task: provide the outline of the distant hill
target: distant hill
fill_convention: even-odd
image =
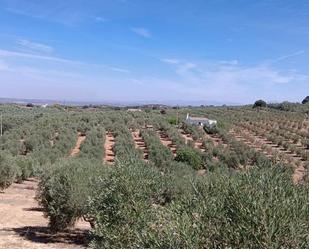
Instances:
[[[202,106],[200,105],[209,106],[209,105],[218,106],[226,105],[233,106],[238,106],[243,104],[237,103],[224,103],[215,101],[193,100],[192,101],[188,100],[180,100],[158,101],[154,100],[138,101],[71,101],[61,100],[39,99],[32,99],[10,98],[0,98],[0,103],[9,103],[24,104],[31,103],[35,105],[40,105],[47,104],[51,105],[54,104],[69,105],[73,106],[96,105],[118,106],[122,107],[127,106],[181,106]]]

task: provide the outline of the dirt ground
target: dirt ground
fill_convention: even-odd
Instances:
[[[69,232],[53,235],[49,232],[47,219],[43,217],[42,210],[38,207],[38,203],[34,199],[37,187],[37,179],[31,179],[20,184],[14,184],[0,194],[0,248],[13,249],[62,249],[85,248],[87,234],[89,227],[87,223],[80,222],[75,229]]]
[[[105,146],[104,144],[105,151],[105,155],[103,160],[104,162],[109,164],[113,164],[115,159],[115,156],[113,148],[114,148],[115,141],[114,137],[112,133],[107,133],[105,139]]]
[[[81,145],[85,140],[86,138],[86,136],[81,136],[83,135],[79,134],[77,140],[75,147],[74,147],[70,153],[71,158],[72,157],[79,154]]]
[[[189,142],[193,142],[194,144],[194,148],[198,149],[203,152],[205,152],[205,149],[203,145],[202,141],[194,141],[194,140],[191,134],[186,133],[185,131],[180,129],[179,131],[184,139],[185,139],[185,143],[188,144]]]
[[[143,159],[146,161],[148,161],[148,151],[145,143],[141,135],[140,136],[140,131],[138,130],[133,132],[132,131],[133,140],[134,138],[135,148],[141,150],[143,153]]]
[[[162,131],[157,131],[157,133],[159,136],[161,143],[168,148],[169,148],[174,156],[175,157],[177,153],[177,149],[176,146],[166,134]]]

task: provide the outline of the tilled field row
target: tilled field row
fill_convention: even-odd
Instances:
[[[115,141],[114,135],[110,132],[109,132],[107,133],[106,134],[104,147],[105,151],[105,155],[103,161],[105,163],[109,164],[113,164],[115,161],[115,155],[114,151]]]
[[[143,154],[143,159],[146,161],[148,161],[148,150],[146,146],[145,142],[142,137],[139,130],[135,131],[133,131],[132,134],[133,139],[135,144],[135,148],[141,150]]]
[[[241,133],[234,131],[236,130],[231,130],[230,132],[238,141],[242,141],[250,147],[262,153],[267,157],[271,159],[272,158],[276,160],[277,155],[279,154],[284,156],[284,159],[281,159],[282,162],[290,164],[294,167],[293,181],[296,183],[302,181],[306,173],[306,170],[302,158],[294,154],[275,144],[263,137],[253,133],[246,129],[242,129]]]

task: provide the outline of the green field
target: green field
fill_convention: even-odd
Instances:
[[[47,217],[53,232],[61,232],[74,225],[77,220],[83,219],[91,224],[88,246],[92,248],[253,248],[309,248],[309,179],[308,175],[309,159],[309,105],[283,104],[266,108],[238,107],[203,107],[173,108],[165,107],[143,108],[139,111],[129,111],[125,108],[100,107],[91,108],[68,107],[57,105],[45,108],[37,107],[28,108],[15,105],[0,105],[0,111],[3,117],[3,135],[0,139],[0,188],[4,190],[15,182],[19,183],[31,177],[39,179],[37,198]],[[193,116],[207,117],[219,121],[215,128],[205,129],[183,123],[188,112]],[[76,146],[79,137],[84,137],[80,145]]]

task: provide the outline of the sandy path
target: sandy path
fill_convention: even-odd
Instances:
[[[135,148],[141,150],[143,153],[143,159],[146,161],[148,161],[148,150],[146,146],[145,142],[142,137],[139,130],[132,132],[132,136],[134,140],[135,146]]]
[[[78,136],[77,141],[75,146],[70,153],[71,158],[72,157],[78,155],[80,151],[81,144],[85,141],[86,137],[87,136],[84,136],[79,133]]]
[[[55,248],[60,249],[84,248],[85,239],[88,226],[85,224],[79,224],[77,229],[73,230],[69,233],[63,233],[55,235],[51,235],[47,227],[47,219],[43,217],[43,214],[34,198],[37,187],[37,182],[34,178],[21,184],[14,184],[4,191],[4,193],[0,193],[0,248],[15,249],[51,249]]]
[[[114,149],[115,141],[114,137],[112,133],[108,132],[106,135],[105,139],[105,143],[104,147],[105,151],[104,162],[109,164],[113,164],[115,160],[115,156]]]
[[[159,135],[161,143],[165,146],[169,148],[173,154],[175,158],[177,152],[177,148],[176,146],[166,134],[162,131],[157,131],[158,136]]]

